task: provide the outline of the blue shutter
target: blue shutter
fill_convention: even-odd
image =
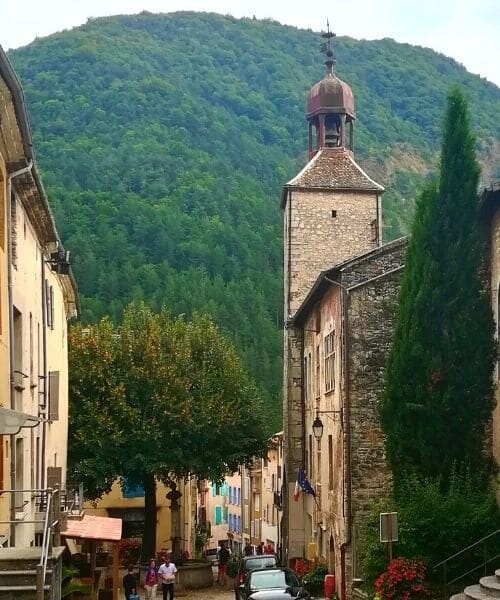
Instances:
[[[215,509],[215,517],[214,522],[215,520],[215,525],[219,525],[222,524],[222,507],[220,506],[216,506]]]
[[[213,497],[217,495],[216,485],[214,482],[212,485],[212,495]]]

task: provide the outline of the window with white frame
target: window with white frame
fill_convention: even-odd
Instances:
[[[324,337],[324,365],[325,387],[325,392],[333,391],[335,387],[335,331],[333,331]]]

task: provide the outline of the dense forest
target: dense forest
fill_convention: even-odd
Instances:
[[[93,322],[106,313],[116,320],[130,299],[144,299],[155,309],[166,303],[173,313],[208,312],[230,334],[252,375],[256,378],[271,411],[270,427],[278,427],[281,356],[280,322],[282,301],[280,188],[305,162],[306,136],[304,109],[308,89],[324,74],[318,34],[272,22],[199,13],[143,14],[89,20],[84,26],[39,40],[9,54],[24,86],[40,167],[63,241],[72,252],[74,270],[80,287],[83,322]],[[441,54],[389,40],[361,41],[341,37],[334,39],[338,75],[352,86],[356,101],[355,145],[358,161],[385,187],[385,240],[404,233],[417,189],[435,164],[446,93],[453,82],[461,85],[470,101],[485,182],[500,175],[498,170],[500,89]]]

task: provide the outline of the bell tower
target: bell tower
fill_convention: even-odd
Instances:
[[[327,57],[325,64],[327,68],[327,75],[311,89],[308,99],[306,116],[309,128],[308,145],[310,160],[321,148],[334,148],[341,147],[353,152],[353,124],[355,119],[354,102],[353,94],[349,86],[334,75],[333,70],[335,63],[334,55],[331,45],[331,39],[336,35],[328,29],[322,36],[326,41],[322,45]]]
[[[333,71],[335,63],[331,42],[334,35],[329,29],[323,36],[322,50],[326,55],[326,76],[311,88],[307,101],[308,147],[309,161],[301,171],[283,187],[281,201],[284,217],[284,314],[285,318],[283,387],[284,469],[282,542],[286,561],[305,556],[306,541],[303,502],[293,502],[293,492],[298,469],[304,467],[305,445],[303,389],[303,352],[301,335],[293,327],[293,317],[322,272],[381,245],[381,198],[384,188],[368,176],[355,161],[353,148],[355,112],[354,96],[348,84],[337,78]]]

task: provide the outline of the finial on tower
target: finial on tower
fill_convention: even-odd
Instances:
[[[329,20],[327,18],[327,31],[321,34],[326,41],[320,45],[320,52],[326,54],[327,58],[325,62],[326,67],[329,74],[333,74],[333,67],[335,64],[334,54],[331,45],[331,39],[337,35],[330,30]]]

